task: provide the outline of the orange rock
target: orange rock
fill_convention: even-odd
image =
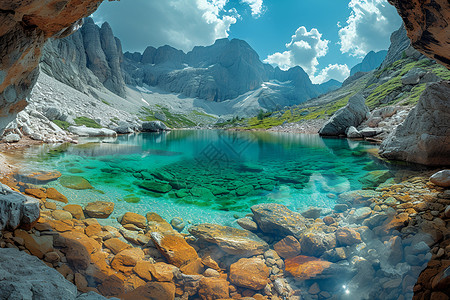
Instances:
[[[61,202],[66,203],[68,203],[68,198],[59,192],[54,188],[47,188],[46,192],[47,194],[47,198]]]
[[[148,261],[144,261],[142,260],[137,262],[135,268],[134,266],[133,270],[137,275],[143,279],[148,281],[152,281],[152,276],[150,270],[152,263]]]
[[[383,226],[383,232],[387,234],[388,233],[392,230],[398,230],[406,226],[409,221],[410,218],[408,213],[401,213],[396,215],[392,218],[388,219]]]
[[[44,205],[45,208],[52,210],[56,210],[57,208],[56,204],[53,202],[45,202]]]
[[[101,249],[101,245],[96,241],[88,237],[84,234],[76,231],[68,232],[61,233],[62,241],[65,248],[63,250],[66,254],[67,261],[75,268],[81,270],[85,270],[89,265],[91,261],[90,256],[93,253]]]
[[[201,259],[199,258],[195,259],[197,260],[193,260],[182,266],[180,269],[181,272],[187,275],[198,275],[202,273],[203,273],[204,269],[205,269]]]
[[[329,226],[330,225],[334,223],[335,223],[335,219],[333,217],[329,216],[325,216],[323,219],[323,222],[327,225]]]
[[[117,296],[123,294],[125,291],[124,283],[122,279],[121,279],[116,275],[115,274],[105,278],[107,279],[102,282],[102,284],[97,287],[101,294],[108,297],[111,296]]]
[[[120,295],[119,296],[120,299],[127,300],[148,299],[151,300],[174,300],[175,296],[175,284],[167,282],[150,282],[145,285],[138,288],[133,291]]]
[[[107,218],[110,216],[114,209],[114,202],[96,201],[90,203],[86,206],[84,210],[87,215],[92,218]]]
[[[63,207],[63,210],[70,212],[75,219],[81,220],[85,218],[82,207],[79,205],[74,204],[70,204]]]
[[[115,270],[120,271],[128,275],[132,273],[133,268],[136,266],[137,262],[142,260],[144,258],[144,254],[142,250],[139,248],[130,248],[132,249],[127,249],[123,250],[116,255],[111,263],[111,267]]]
[[[25,193],[39,199],[42,199],[47,198],[47,193],[46,195],[45,189],[33,188],[28,188],[30,189],[25,189]]]
[[[172,281],[172,280],[174,276],[174,273],[176,270],[178,268],[172,265],[161,262],[160,262],[150,265],[149,269],[154,278],[158,281],[164,282],[165,281]]]
[[[136,213],[128,212],[126,212],[123,216],[121,222],[122,225],[131,224],[132,224],[140,228],[145,229],[147,225],[147,219],[143,216]]]
[[[295,237],[291,236],[287,236],[278,242],[273,246],[278,255],[284,258],[289,258],[294,257],[300,254],[301,248],[301,246],[299,242]]]
[[[91,267],[86,270],[86,275],[91,276],[95,281],[99,283],[104,281],[107,277],[116,273],[109,265],[106,261],[108,260],[108,254],[104,252],[100,251],[99,251],[92,254],[91,255]]]
[[[205,255],[207,256],[202,257],[202,263],[206,266],[215,270],[220,270],[220,268],[218,264],[210,255]]]
[[[354,244],[361,243],[362,241],[359,233],[352,229],[343,227],[345,228],[340,228],[335,232],[336,238],[338,245],[345,246],[350,246]]]
[[[52,217],[56,220],[62,221],[65,220],[71,220],[72,218],[72,214],[67,211],[63,210],[55,210],[53,211],[52,212]]]
[[[187,243],[183,237],[183,236],[178,233],[174,231],[170,233],[161,233],[155,232],[151,233],[152,239],[161,253],[165,256],[169,263],[179,267],[188,263],[189,262],[198,258],[198,255],[194,248]]]
[[[25,248],[33,255],[39,257],[37,258],[43,259],[44,255],[49,252],[53,251],[53,236],[37,236],[30,234],[23,230],[18,229],[14,231],[14,236],[23,239]]]
[[[69,220],[62,221],[54,220],[47,220],[48,224],[55,230],[59,232],[64,232],[71,231],[74,229],[73,222]]]
[[[306,280],[315,277],[319,275],[325,270],[329,268],[332,264],[331,262],[325,261],[318,258],[300,255],[296,257],[285,260],[285,271],[289,274],[295,277],[300,280]]]
[[[103,244],[106,248],[110,249],[113,254],[116,254],[126,249],[131,247],[130,245],[117,238],[113,238],[106,240]]]
[[[85,233],[88,237],[97,236],[102,232],[102,229],[100,225],[90,225],[85,228]]]
[[[226,280],[219,278],[213,278],[203,277],[199,283],[199,294],[202,300],[226,299],[229,298],[229,284]]]
[[[83,275],[79,273],[75,273],[74,278],[74,282],[78,290],[82,292],[87,292],[88,283],[86,279]]]
[[[146,217],[148,224],[147,228],[149,232],[170,232],[174,231],[174,230],[171,225],[160,216],[153,212],[149,212],[151,213],[147,213]]]
[[[30,179],[35,181],[37,185],[38,183],[41,184],[58,179],[60,176],[61,178],[61,173],[57,171],[49,172],[51,171],[39,171],[41,172],[36,172],[32,174],[28,175],[22,175],[20,176],[25,177],[30,180]]]
[[[258,290],[262,289],[266,286],[269,281],[270,270],[261,259],[257,258],[243,258],[238,261],[230,266],[230,271],[229,278],[232,283],[238,286],[249,288],[254,290]]]

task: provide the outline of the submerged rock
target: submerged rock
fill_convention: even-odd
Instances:
[[[384,140],[380,147],[380,155],[386,159],[400,160],[427,165],[450,165],[450,124],[450,105],[448,99],[450,92],[450,82],[446,81],[443,82],[430,84],[421,95],[418,103],[414,109],[412,109],[405,121],[400,125]]]
[[[261,290],[268,284],[269,280],[270,270],[261,259],[256,257],[254,258],[243,258],[238,261],[230,266],[230,273],[229,277],[231,282],[237,286],[244,287],[255,290]]]
[[[386,170],[376,170],[368,173],[359,179],[359,181],[362,185],[363,189],[374,189],[376,188],[387,180],[392,177],[392,175],[390,171]]]
[[[307,227],[307,220],[299,213],[293,212],[283,205],[274,203],[265,203],[250,207],[254,215],[253,217],[259,227],[263,232],[276,234],[277,235],[292,235],[299,238],[301,234]]]
[[[365,104],[365,100],[363,96],[358,94],[349,99],[348,104],[344,107],[338,110],[326,124],[320,129],[319,134],[323,136],[333,136],[344,135],[348,127],[352,126],[356,127],[360,125],[364,120],[368,118],[370,112],[368,108]]]
[[[140,187],[153,192],[162,193],[166,193],[172,190],[172,186],[169,183],[160,181],[150,181],[146,180],[146,181],[139,182],[138,185]]]
[[[77,190],[92,189],[93,189],[93,187],[89,182],[89,181],[84,178],[80,176],[76,176],[66,175],[67,176],[62,176],[59,180],[60,184],[65,187],[68,188]]]
[[[333,264],[331,262],[323,260],[318,258],[300,255],[295,257],[291,258],[285,260],[285,269],[287,273],[299,280],[318,279],[330,277],[323,273]]]
[[[189,232],[196,237],[218,245],[222,250],[230,254],[241,256],[251,256],[264,253],[269,247],[267,243],[254,234],[246,230],[236,229],[236,228],[214,224],[199,224],[201,225],[196,225],[189,228]]]
[[[299,242],[295,237],[291,236],[287,236],[278,242],[273,246],[278,255],[284,258],[291,258],[296,256],[300,254],[301,248],[301,246]]]

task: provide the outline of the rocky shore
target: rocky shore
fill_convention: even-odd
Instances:
[[[54,189],[23,183],[13,176],[4,177],[1,182],[32,197],[40,210],[40,217],[20,226],[5,226],[0,243],[0,248],[14,248],[37,257],[75,285],[80,293],[94,292],[104,296],[126,299],[334,299],[349,297],[355,299],[448,299],[449,288],[448,277],[450,251],[449,238],[450,196],[448,171],[429,177],[436,172],[399,171],[396,176],[372,190],[351,191],[340,194],[338,203],[332,211],[312,208],[299,214],[282,205],[273,203],[254,205],[244,218],[237,220],[240,228],[211,224],[195,224],[187,228],[189,234],[179,233],[185,226],[181,216],[169,222],[151,211],[144,216],[129,211],[119,218],[115,226],[101,225],[114,211],[114,204],[100,201],[91,203],[84,207],[68,202],[67,198]],[[32,174],[36,184],[59,179],[60,173]],[[29,262],[27,257],[18,256],[16,271]],[[4,255],[17,255],[10,249],[0,249]],[[62,288],[66,282],[60,277],[57,289]],[[24,275],[13,274],[19,283]],[[0,262],[0,268],[14,274]],[[8,216],[2,216],[2,225]],[[78,295],[72,291],[73,299]]]

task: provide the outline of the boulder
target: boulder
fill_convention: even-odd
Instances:
[[[20,140],[20,136],[18,134],[10,133],[4,137],[3,140],[8,143],[12,143],[19,142]]]
[[[369,172],[368,173],[359,179],[358,180],[362,185],[363,190],[364,189],[374,189],[376,188],[387,180],[392,177],[392,173],[390,171],[386,170],[377,170]]]
[[[80,176],[66,175],[67,176],[62,176],[59,180],[60,184],[65,187],[72,189],[79,190],[89,189],[93,189],[93,187],[89,182],[89,181],[84,178]]]
[[[123,272],[128,275],[131,275],[133,269],[139,261],[143,260],[144,256],[144,252],[139,248],[131,248],[129,249],[125,249],[116,254],[114,258],[111,262],[111,266],[114,270]]]
[[[132,133],[134,132],[133,127],[133,125],[123,121],[119,122],[118,126],[113,129],[116,133],[121,134],[127,134]]]
[[[174,300],[175,296],[175,284],[172,282],[150,282],[142,286],[141,286],[132,291],[118,296],[120,299],[127,300],[143,299],[154,300]]]
[[[59,272],[52,268],[50,268],[43,262],[36,257],[27,254],[16,249],[6,249],[0,249],[0,272],[2,280],[0,280],[0,294],[2,299],[75,299],[78,295],[76,286],[71,283],[62,276]]]
[[[353,126],[351,126],[347,128],[346,132],[346,136],[349,138],[361,138],[362,136],[362,134]]]
[[[62,209],[72,214],[73,218],[80,220],[81,220],[85,218],[83,210],[81,206],[76,204],[71,204],[64,206]]]
[[[108,248],[114,254],[116,254],[126,249],[131,247],[130,245],[117,238],[110,238],[103,242],[104,247]]]
[[[199,294],[201,298],[205,300],[224,299],[229,299],[229,283],[225,280],[221,278],[203,277],[199,283]]]
[[[48,199],[50,199],[65,203],[69,202],[68,201],[67,197],[62,194],[59,192],[54,188],[47,188],[46,191],[46,195]]]
[[[119,222],[123,225],[132,224],[142,229],[145,229],[147,225],[147,221],[146,217],[143,216],[132,212],[126,212],[122,217],[121,222]]]
[[[450,187],[450,170],[448,169],[437,172],[430,177],[430,181],[436,185],[438,186],[445,187]]]
[[[295,257],[291,258],[285,260],[285,271],[292,276],[299,280],[318,279],[325,278],[329,277],[326,274],[327,269],[332,265],[332,263],[318,258],[300,255]]]
[[[337,244],[341,246],[351,246],[354,244],[361,243],[362,241],[359,233],[354,230],[350,228],[347,228],[343,227],[345,228],[340,228],[335,232]]]
[[[178,267],[180,267],[198,258],[198,254],[194,248],[188,244],[181,234],[172,229],[172,231],[167,232],[151,232],[151,237],[158,249],[166,258],[168,262]]]
[[[79,136],[90,137],[116,137],[117,133],[113,130],[112,130],[105,128],[93,128],[87,127],[84,125],[80,126],[70,126],[68,127],[68,131]]]
[[[107,218],[110,216],[114,209],[114,202],[96,201],[95,202],[87,203],[89,204],[85,207],[84,211],[89,217],[94,218]]]
[[[278,242],[273,245],[274,249],[277,253],[277,254],[283,258],[291,258],[296,256],[300,254],[301,249],[301,245],[297,239],[295,237],[291,236],[287,236]]]
[[[243,258],[238,261],[230,266],[229,278],[232,283],[238,286],[247,288],[255,290],[261,290],[266,286],[269,281],[270,270],[260,258]]]
[[[142,125],[142,131],[145,132],[153,132],[166,131],[170,130],[163,122],[159,121],[149,121],[147,122],[143,122]]]
[[[202,224],[189,227],[189,232],[194,236],[198,238],[218,245],[225,252],[233,255],[242,256],[252,256],[264,253],[269,247],[267,243],[254,234],[249,231],[215,224]]]
[[[246,218],[241,218],[236,220],[236,221],[240,227],[241,226],[243,229],[247,230],[254,231],[258,230],[258,226],[257,225],[252,219],[245,217]]]
[[[450,82],[446,81],[445,82],[435,83],[429,85],[420,97],[419,101],[415,108],[411,110],[408,116],[403,123],[396,128],[382,143],[379,151],[381,156],[388,159],[396,160],[400,160],[427,165],[450,165],[450,132],[450,104],[447,97],[450,93]]]
[[[300,213],[293,212],[283,205],[274,203],[263,203],[265,204],[260,204],[250,207],[254,215],[253,218],[263,232],[284,236],[288,235],[292,235],[298,238],[305,229],[306,229],[307,221]]]
[[[420,68],[413,68],[400,78],[403,85],[415,85],[419,83],[422,76],[427,72]]]
[[[39,201],[38,199],[32,198],[13,191],[7,186],[0,183],[0,230],[13,230],[19,227],[29,230],[36,223],[40,216]]]
[[[346,106],[340,109],[334,114],[330,120],[326,122],[320,130],[319,134],[323,136],[333,136],[344,135],[348,127],[352,126],[356,127],[360,125],[364,120],[368,118],[370,112],[367,106],[366,107],[364,96],[357,94],[350,98]]]

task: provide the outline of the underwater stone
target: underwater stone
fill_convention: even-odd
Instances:
[[[196,237],[218,245],[221,249],[227,253],[240,256],[250,256],[262,254],[269,248],[268,244],[250,231],[238,229],[231,227],[214,224],[199,224],[201,225],[196,225],[189,228],[189,232]]]
[[[387,180],[392,177],[392,175],[390,171],[386,170],[376,170],[368,173],[358,180],[362,183],[363,189],[374,189]]]
[[[266,203],[252,206],[251,209],[254,215],[253,218],[263,232],[276,234],[277,235],[292,235],[298,238],[300,237],[302,232],[306,230],[307,226],[307,221],[300,213],[293,212],[283,205],[274,203]]]
[[[166,193],[172,190],[172,186],[166,182],[150,181],[141,181],[143,182],[139,182],[138,186],[147,190],[160,193]]]
[[[291,258],[285,260],[285,269],[287,273],[293,276],[297,279],[302,280],[313,279],[326,278],[329,276],[323,276],[323,272],[329,268],[332,264],[331,262],[323,260],[318,258],[307,256],[300,255],[295,257]]]
[[[77,190],[92,189],[93,189],[93,187],[89,182],[89,181],[84,178],[80,176],[62,176],[59,180],[60,184],[65,187],[68,188]]]
[[[172,227],[176,229],[176,230],[180,232],[185,228],[186,224],[183,219],[179,217],[176,217],[172,219],[170,223]]]
[[[92,202],[87,205],[84,210],[86,214],[90,217],[95,218],[107,218],[110,216],[114,209],[114,202],[96,201],[96,202]]]

